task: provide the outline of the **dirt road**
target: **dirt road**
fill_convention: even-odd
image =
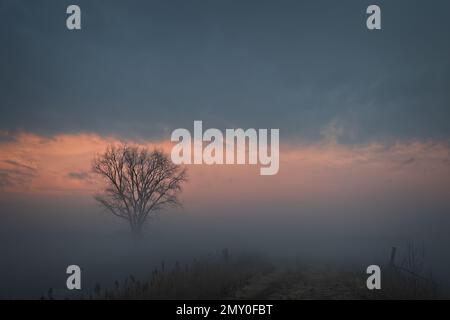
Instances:
[[[296,270],[292,270],[274,271],[254,278],[246,285],[235,293],[234,299],[338,299],[364,299],[368,298],[367,288],[365,286],[365,279],[362,275],[358,275],[353,272],[349,272],[328,268],[307,267]]]

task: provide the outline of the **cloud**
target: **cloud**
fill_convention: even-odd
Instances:
[[[402,164],[405,165],[409,165],[414,163],[415,162],[415,158],[412,157],[408,159],[403,161]]]
[[[14,169],[0,168],[0,189],[4,190],[11,189],[27,190],[29,184],[35,176],[34,172],[31,172],[26,170]]]
[[[13,184],[12,180],[9,173],[8,172],[4,170],[0,170],[0,189],[2,189],[6,187],[11,187]]]
[[[22,4],[12,0],[0,14],[0,68],[1,106],[0,129],[24,129],[43,136],[89,132],[105,136],[118,136],[148,140],[168,138],[171,130],[192,125],[192,120],[204,120],[205,125],[223,129],[233,127],[256,128],[279,128],[283,140],[315,142],[322,140],[322,129],[337,119],[336,126],[324,133],[338,138],[341,143],[354,144],[390,140],[450,139],[450,90],[450,42],[446,40],[450,31],[448,20],[449,2],[436,0],[432,6],[421,1],[382,1],[381,6],[390,14],[383,22],[394,27],[388,32],[368,34],[360,20],[364,17],[360,1],[332,2],[326,4],[327,9],[336,15],[323,15],[323,1],[274,1],[260,6],[254,15],[254,2],[234,1],[201,2],[191,6],[184,6],[184,15],[177,15],[177,0],[161,6],[139,0],[139,5],[125,8],[125,2],[117,1],[83,3],[82,8],[91,15],[89,30],[67,37],[67,31],[60,27],[60,9],[47,2]],[[74,52],[83,52],[83,59],[74,59]],[[120,17],[121,25],[105,17]],[[410,24],[415,17],[420,17],[421,24]],[[398,52],[408,52],[407,57]]]
[[[0,130],[0,143],[5,142],[9,142],[14,140],[14,135],[6,131],[4,131]]]
[[[4,160],[4,162],[13,166],[21,168],[30,170],[31,171],[36,171],[36,168],[29,164],[23,163],[18,160],[6,159],[8,160]]]
[[[67,175],[69,178],[79,180],[89,180],[91,178],[89,173],[85,172],[69,172]]]
[[[320,199],[325,196],[346,194],[350,197],[355,197],[357,192],[367,193],[388,192],[386,181],[389,181],[389,188],[441,193],[450,188],[450,166],[442,160],[450,157],[450,149],[447,143],[425,141],[405,142],[388,145],[377,143],[370,143],[353,146],[342,144],[326,135],[319,143],[311,144],[294,143],[282,144],[280,151],[280,172],[272,177],[261,177],[258,172],[258,166],[242,165],[217,166],[197,165],[187,166],[190,178],[182,195],[186,202],[195,205],[218,203],[232,199],[236,202],[257,203],[262,199],[283,201],[290,203],[306,198]],[[109,144],[116,144],[122,142],[112,137],[88,134],[56,135],[46,139],[34,134],[23,133],[16,136],[13,142],[0,144],[0,173],[3,178],[2,189],[17,192],[72,194],[76,192],[88,195],[94,194],[101,186],[101,180],[90,174],[92,160],[95,155],[104,151]],[[127,140],[128,144],[137,144],[151,149],[158,147],[169,153],[172,145],[169,141]],[[31,170],[17,163],[24,164],[34,163]],[[32,161],[24,156],[33,154]]]
[[[97,188],[96,180],[90,175],[92,159],[97,154],[103,152],[109,144],[118,144],[124,142],[141,144],[151,149],[156,148],[168,149],[168,143],[156,141],[144,141],[122,140],[108,136],[104,137],[91,134],[81,134],[45,136],[21,132],[15,134],[13,139],[7,142],[0,143],[0,169],[5,180],[2,187],[3,191],[22,192],[52,193],[79,192],[89,193]]]

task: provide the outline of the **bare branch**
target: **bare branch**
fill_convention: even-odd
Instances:
[[[118,147],[109,146],[103,154],[95,158],[92,165],[93,171],[105,181],[105,188],[95,198],[98,203],[114,215],[128,221],[133,232],[140,232],[144,223],[151,214],[168,206],[175,206],[180,205],[178,196],[182,189],[183,183],[187,181],[187,174],[185,169],[172,163],[168,157],[160,149],[150,152],[146,149],[133,146],[122,145]]]

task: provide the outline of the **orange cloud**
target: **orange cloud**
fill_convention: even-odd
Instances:
[[[0,144],[0,172],[9,179],[3,186],[3,191],[14,192],[54,193],[59,192],[92,192],[97,186],[91,172],[91,161],[95,154],[103,152],[109,144],[115,144],[123,142],[135,143],[130,141],[123,141],[113,137],[102,137],[92,134],[59,135],[48,138],[26,133],[20,133],[9,139],[4,139]],[[168,148],[164,143],[144,143],[148,148]]]
[[[241,165],[194,165],[188,166],[190,180],[183,195],[183,201],[188,205],[201,206],[207,203],[253,203],[257,201],[279,201],[300,202],[304,199],[326,199],[332,197],[355,197],[399,189],[448,195],[450,188],[450,157],[449,146],[445,143],[426,142],[420,141],[405,143],[400,143],[390,146],[375,143],[358,146],[349,146],[326,140],[320,143],[308,145],[282,145],[280,152],[280,172],[274,176],[259,176],[259,166]],[[108,144],[124,142],[114,137],[103,137],[92,134],[57,135],[49,138],[27,133],[21,133],[8,137],[4,132],[0,143],[0,192],[63,193],[78,193],[87,194],[94,193],[99,186],[90,169],[92,159],[96,153],[102,152]],[[127,141],[151,148],[161,148],[169,153],[171,145],[170,141]]]

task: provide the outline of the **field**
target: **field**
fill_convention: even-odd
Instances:
[[[386,268],[383,272],[382,283],[382,290],[368,290],[366,286],[366,274],[357,269],[320,265],[299,265],[288,267],[275,267],[262,258],[253,256],[245,256],[233,257],[224,249],[222,256],[186,264],[176,263],[172,266],[167,266],[163,261],[160,267],[153,270],[147,279],[136,279],[132,275],[121,281],[116,281],[113,285],[103,288],[98,284],[92,294],[83,298],[96,299],[231,299],[246,300],[251,299],[280,300],[330,299],[334,300],[355,299],[435,299],[441,297],[436,285],[395,269]]]

